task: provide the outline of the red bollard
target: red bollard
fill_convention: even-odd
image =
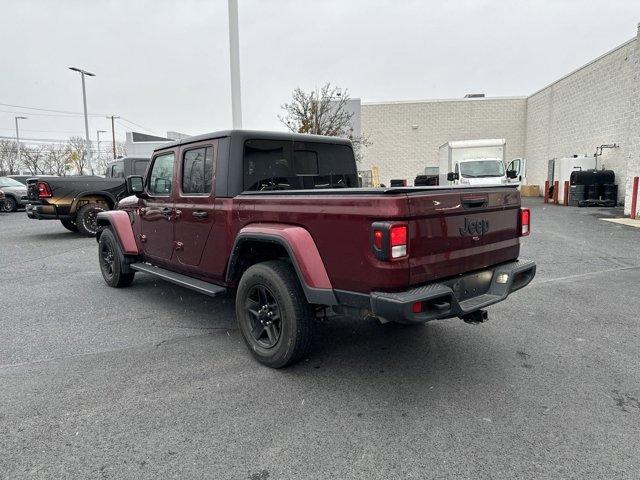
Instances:
[[[564,184],[564,195],[563,204],[566,206],[568,206],[569,190],[569,181],[565,181]]]
[[[558,204],[558,195],[559,181],[554,181],[553,204]]]
[[[547,180],[545,181],[544,190],[544,203],[548,203],[549,181]]]
[[[633,180],[633,183],[631,195],[631,206],[630,219],[636,219],[638,194],[639,182],[640,177],[635,176]]]

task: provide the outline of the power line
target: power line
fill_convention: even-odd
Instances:
[[[84,116],[84,112],[77,112],[61,110],[41,108],[42,107],[35,107],[23,106],[12,104],[0,103],[1,106],[17,108],[40,111],[65,114],[80,115]],[[108,114],[96,114],[92,114],[93,115],[97,115],[104,116]]]
[[[29,113],[32,115],[57,117],[66,116],[84,116],[84,113],[80,112],[67,111],[63,110],[50,109],[38,107],[23,106],[14,104],[0,103],[1,106],[24,109],[35,111],[49,112],[48,114],[38,113]],[[156,132],[123,117],[119,117],[124,121],[139,128],[141,128],[156,135],[161,135]],[[101,114],[91,113],[87,116],[97,117],[99,116],[103,117],[107,116],[110,117],[110,114]],[[0,112],[21,114],[26,112],[19,112],[3,110],[0,110]],[[123,128],[129,128],[123,125],[122,124]],[[54,113],[58,115],[50,114]]]
[[[162,135],[158,133],[143,126],[133,122],[123,117],[119,118],[127,123],[128,123],[144,130],[158,136],[162,136]],[[131,128],[129,127],[116,120],[116,123],[120,125],[121,127],[129,129],[127,128]]]
[[[20,132],[25,132],[46,133],[64,133],[81,134],[83,133],[79,131],[75,131],[53,130],[42,130],[26,129],[22,129],[21,127]],[[13,132],[16,129],[12,128],[0,128],[0,130],[9,131]]]

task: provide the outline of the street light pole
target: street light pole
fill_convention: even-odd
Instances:
[[[100,133],[107,133],[107,131],[102,130],[98,130],[96,131],[97,135],[97,159],[98,165],[100,162]]]
[[[92,175],[94,173],[92,163],[91,145],[91,141],[89,135],[88,119],[87,108],[86,93],[85,82],[85,76],[95,76],[95,74],[89,72],[76,67],[69,67],[70,70],[78,72],[81,74],[83,99],[86,142],[87,162]]]
[[[105,118],[109,119],[111,119],[112,142],[113,154],[113,159],[117,159],[116,151],[115,134],[115,130],[114,123],[115,119],[120,118],[119,116],[112,115]]]
[[[16,116],[15,119],[16,136],[17,148],[17,162],[19,167],[21,164],[21,158],[20,160],[21,152],[21,147],[20,142],[19,131],[18,120],[27,119],[27,117],[21,116]]]
[[[228,0],[229,30],[230,56],[231,95],[232,99],[232,122],[233,128],[242,128],[241,90],[240,77],[239,44],[238,19],[238,0]]]

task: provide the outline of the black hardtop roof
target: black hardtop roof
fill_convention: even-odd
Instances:
[[[123,156],[125,157],[120,157],[110,160],[107,164],[117,163],[118,162],[126,160],[144,160],[149,161],[151,157],[135,157]]]
[[[208,133],[190,137],[171,142],[158,147],[155,151],[160,151],[169,148],[201,141],[229,137],[242,142],[252,139],[281,140],[315,142],[346,145],[351,146],[351,141],[345,138],[285,132],[270,131],[250,130],[235,129],[231,130],[226,130]]]

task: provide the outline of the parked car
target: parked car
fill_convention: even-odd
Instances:
[[[98,213],[97,222],[103,229],[98,236],[99,263],[104,280],[111,287],[130,286],[136,272],[146,272],[212,296],[235,288],[237,322],[247,347],[260,362],[271,367],[284,367],[302,358],[308,352],[317,313],[324,311],[405,323],[420,323],[435,319],[457,317],[469,322],[482,322],[488,317],[484,307],[501,301],[533,280],[536,268],[534,262],[518,260],[521,236],[529,234],[529,210],[520,208],[518,186],[359,188],[356,163],[350,141],[332,137],[233,130],[195,137],[169,144],[155,151],[146,176],[129,176],[126,184],[133,195],[120,201],[117,210]]]
[[[79,232],[87,236],[95,236],[97,231],[96,218],[97,213],[114,208],[117,203],[126,194],[125,175],[139,175],[145,172],[149,159],[145,158],[122,158],[109,164],[105,176],[31,177],[27,180],[28,201],[27,214],[29,218],[40,220],[59,220],[66,229],[75,232]]]
[[[27,190],[25,186],[19,182],[8,177],[0,177],[0,187],[3,191],[5,195],[5,199],[3,205],[3,210],[6,212],[13,212],[17,211],[19,207],[24,206],[28,203],[27,196]]]

